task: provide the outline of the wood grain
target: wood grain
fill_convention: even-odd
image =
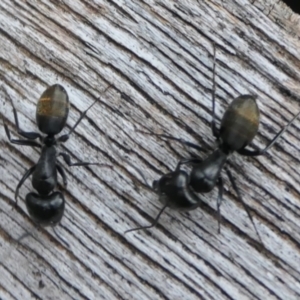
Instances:
[[[253,146],[263,148],[274,135],[299,109],[300,56],[299,51],[300,18],[280,1],[268,0],[209,0],[203,1],[137,0],[129,1],[79,0],[25,1],[1,0],[0,5],[0,87],[1,115],[16,137],[10,98],[15,102],[22,130],[36,130],[35,111],[37,100],[46,87],[55,83],[61,83],[69,93],[71,108],[65,133],[89,105],[100,97],[68,142],[58,147],[71,155],[72,160],[96,161],[113,165],[113,170],[94,166],[66,168],[69,185],[64,192],[67,204],[62,224],[56,228],[58,235],[68,243],[69,247],[59,240],[51,228],[40,229],[29,219],[23,199],[32,188],[29,179],[20,190],[20,207],[14,209],[14,191],[23,173],[39,159],[39,149],[9,144],[1,122],[0,235],[0,299],[255,299],[300,299],[300,293],[300,218],[299,120],[264,157],[249,158],[233,155],[228,162],[265,245],[260,244],[251,223],[224,174],[225,192],[222,208],[222,233],[217,235],[216,191],[202,196],[204,207],[184,214],[167,209],[155,229],[125,234],[125,230],[151,222],[161,207],[156,195],[143,186],[141,177],[131,164],[139,168],[150,183],[174,168],[179,159],[194,154],[204,157],[216,147],[210,130],[211,112],[213,42],[217,47],[217,115],[219,120],[231,99],[243,93],[257,94],[261,115],[261,125]],[[159,140],[136,132],[135,128],[170,134],[199,144],[204,150],[200,153],[186,149],[180,143]],[[18,241],[28,231],[31,235]],[[104,94],[104,89],[111,84],[111,88]]]

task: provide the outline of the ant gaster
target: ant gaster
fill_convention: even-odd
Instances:
[[[37,132],[26,132],[20,129],[18,120],[18,116],[12,100],[13,111],[16,128],[19,135],[26,139],[12,139],[7,125],[4,122],[4,127],[9,141],[13,144],[29,146],[42,148],[41,154],[37,163],[25,172],[15,191],[15,200],[17,205],[19,190],[27,178],[32,175],[32,186],[38,193],[31,192],[26,195],[26,206],[29,213],[34,222],[41,226],[54,226],[60,222],[64,213],[65,201],[63,194],[59,191],[55,191],[57,184],[57,172],[61,175],[64,185],[67,186],[67,179],[63,168],[57,161],[57,156],[61,156],[68,166],[81,166],[96,165],[112,167],[108,165],[96,163],[84,162],[72,163],[69,154],[61,152],[57,154],[56,147],[58,144],[66,142],[89,110],[98,100],[94,101],[80,116],[75,124],[68,133],[56,138],[55,136],[61,132],[66,123],[70,106],[67,92],[61,85],[56,84],[47,88],[43,93],[38,101],[36,111],[36,122],[39,129],[45,136]],[[40,143],[35,140],[39,139]]]
[[[154,182],[152,190],[158,193],[164,205],[152,225],[143,227],[134,228],[126,231],[126,232],[153,227],[158,221],[161,214],[166,207],[170,207],[195,209],[199,203],[200,199],[195,197],[195,192],[200,193],[205,193],[209,192],[217,185],[219,190],[217,204],[218,217],[219,223],[218,232],[220,232],[220,206],[222,201],[223,191],[223,181],[221,176],[221,172],[229,156],[235,151],[244,156],[256,156],[263,155],[279,138],[288,128],[295,119],[299,116],[300,112],[295,115],[289,123],[280,130],[263,150],[250,150],[246,148],[252,141],[257,133],[259,124],[259,109],[256,102],[256,96],[248,95],[243,95],[238,97],[233,100],[227,109],[221,121],[221,125],[219,131],[216,126],[215,115],[215,95],[216,87],[215,78],[216,56],[216,49],[214,46],[213,77],[212,108],[212,115],[211,128],[213,136],[217,139],[218,144],[218,148],[204,160],[197,158],[189,158],[181,160],[178,164],[175,171],[161,177],[161,179]],[[261,242],[260,236],[247,206],[243,201],[234,179],[230,171],[225,168],[227,174],[237,195],[248,215]],[[165,134],[158,134],[137,130],[138,132],[163,138],[174,140],[198,150],[203,150],[199,146],[188,141]],[[190,164],[192,168],[190,175],[179,169],[182,164]]]

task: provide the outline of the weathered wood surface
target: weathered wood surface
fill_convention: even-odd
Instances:
[[[67,1],[21,1],[1,0],[0,5],[0,89],[1,113],[16,137],[10,97],[15,101],[22,129],[35,130],[35,106],[40,95],[49,84],[60,83],[67,89],[72,104],[66,132],[84,110],[101,94],[101,99],[89,112],[69,141],[59,148],[71,154],[73,160],[88,160],[113,164],[114,170],[94,166],[66,168],[69,182],[65,195],[67,204],[62,224],[56,229],[60,237],[70,243],[68,248],[57,238],[51,229],[38,229],[29,219],[23,199],[32,188],[30,179],[26,181],[20,192],[20,208],[14,209],[14,189],[25,171],[37,161],[40,149],[8,144],[2,123],[0,159],[1,168],[0,245],[0,299],[274,299],[300,299],[300,221],[299,120],[267,154],[255,159],[232,156],[228,164],[251,211],[265,246],[261,246],[247,216],[225,176],[225,200],[222,207],[222,233],[217,235],[217,216],[215,212],[217,190],[202,197],[207,206],[185,214],[168,210],[161,218],[158,226],[152,230],[123,234],[129,228],[149,223],[161,207],[155,194],[143,188],[139,174],[112,151],[105,138],[106,133],[113,148],[142,170],[149,182],[174,168],[179,159],[190,155],[182,145],[174,142],[166,142],[136,133],[135,128],[164,132],[196,142],[203,146],[202,158],[214,148],[214,140],[211,134],[212,42],[217,44],[217,114],[219,119],[232,98],[244,93],[256,93],[261,111],[260,129],[254,145],[262,148],[299,108],[298,97],[300,77],[299,18],[279,1],[256,0],[254,4],[246,0],[208,1],[120,1]],[[16,242],[27,230],[33,235]],[[114,86],[105,94],[100,93],[110,84]]]

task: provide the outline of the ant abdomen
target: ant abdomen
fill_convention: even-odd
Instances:
[[[53,136],[57,134],[62,130],[66,123],[68,117],[69,109],[70,104],[69,103],[68,95],[64,87],[58,84],[56,84],[47,88],[43,93],[39,99],[37,104],[36,113],[36,119],[37,125],[40,131],[48,135]]]
[[[222,143],[222,147],[226,150],[230,152],[236,151],[246,147],[254,138],[257,133],[259,125],[259,118],[260,114],[258,106],[256,102],[256,96],[250,95],[243,95],[236,98],[231,102],[226,111],[222,119],[219,133],[219,137]]]

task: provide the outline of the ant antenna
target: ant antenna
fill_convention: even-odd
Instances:
[[[68,244],[65,240],[66,239],[61,238],[57,232],[54,226],[53,225],[52,229],[55,235],[59,241],[60,241],[68,247],[66,248],[70,248],[69,242]]]
[[[18,243],[19,243],[25,238],[29,236],[34,237],[30,232],[26,231],[15,241]]]
[[[29,236],[32,236],[30,237],[35,238],[35,236],[31,233],[27,231],[26,231],[15,241],[18,243],[19,243],[24,239]],[[62,238],[61,238],[55,229],[54,225],[53,227],[52,225],[52,229],[55,235],[59,241],[63,243],[63,244],[69,248],[70,248],[70,245]],[[38,228],[42,228],[42,227],[38,225],[40,224],[36,224]]]
[[[151,228],[157,225],[158,222],[161,215],[164,211],[168,205],[168,203],[166,203],[159,212],[155,219],[154,220],[151,224],[147,226],[143,226],[134,228],[124,231],[124,235],[125,234],[129,232],[140,230],[143,230]]]

